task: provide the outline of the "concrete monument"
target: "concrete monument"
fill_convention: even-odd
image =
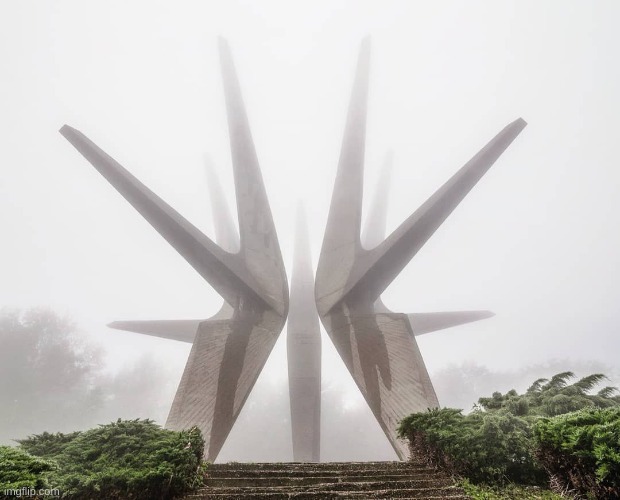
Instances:
[[[315,281],[315,298],[320,319],[377,420],[399,457],[404,460],[407,452],[405,444],[397,439],[396,431],[399,421],[406,415],[438,406],[438,401],[415,338],[419,334],[490,316],[484,311],[420,314],[409,315],[390,311],[382,304],[380,297],[383,292],[527,124],[521,118],[508,125],[390,235],[383,240],[383,223],[371,219],[366,242],[360,238],[370,44],[367,38],[361,47],[326,228]],[[382,213],[380,206],[374,213]]]
[[[405,445],[396,438],[397,423],[408,414],[439,406],[415,336],[492,316],[487,310],[404,314],[392,312],[380,300],[384,291],[527,124],[520,118],[507,126],[390,235],[385,238],[390,162],[389,155],[363,232],[360,236],[370,47],[367,39],[361,47],[322,249],[314,282],[305,220],[301,214],[298,218],[287,343],[294,460],[312,462],[320,461],[320,412],[321,360],[320,319],[386,436],[401,459],[406,457]],[[212,169],[209,182],[217,242],[212,241],[78,130],[65,125],[60,131],[119,192],[152,225],[225,300],[219,312],[209,319],[187,320],[123,321],[111,323],[110,327],[192,343],[191,351],[165,426],[173,430],[198,426],[206,437],[206,460],[215,460],[260,373],[284,325],[289,309],[288,286],[280,249],[230,51],[222,39],[220,49],[238,215],[238,235]]]

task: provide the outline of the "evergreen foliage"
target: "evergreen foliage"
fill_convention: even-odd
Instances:
[[[552,418],[541,418],[534,426],[534,433],[538,444],[537,457],[554,481],[561,489],[576,491],[583,494],[594,493],[597,498],[620,498],[620,407],[602,409],[590,408]]]
[[[0,446],[0,495],[6,490],[12,489],[31,488],[41,489],[49,487],[44,474],[56,469],[54,462],[33,456],[21,450],[6,446]]]
[[[584,408],[606,408],[620,405],[620,398],[615,387],[606,387],[594,394],[589,393],[606,378],[604,374],[593,374],[585,377],[572,384],[567,383],[575,375],[571,372],[564,372],[553,376],[550,380],[546,379],[538,379],[527,389],[526,393],[519,395],[514,389],[503,395],[499,392],[494,392],[490,398],[480,398],[477,407],[485,411],[501,410],[519,416],[544,416],[548,417],[567,413]]]
[[[202,462],[204,440],[198,428],[179,432],[163,429],[149,420],[120,420],[88,431],[67,434],[56,434],[44,433],[19,441],[21,450],[15,450],[23,455],[27,452],[57,464],[56,468],[43,471],[35,479],[41,479],[61,491],[62,497],[75,500],[102,498],[111,499],[140,499],[149,500],[175,498],[201,485],[204,472]],[[32,488],[34,483],[28,483]]]
[[[399,437],[408,439],[413,454],[476,483],[501,484],[508,482],[541,486],[548,480],[547,472],[562,474],[579,466],[584,466],[584,476],[593,480],[588,483],[591,492],[594,484],[601,484],[612,476],[620,477],[620,419],[612,420],[611,415],[620,415],[620,399],[615,388],[609,387],[593,392],[606,376],[594,373],[570,384],[575,375],[571,372],[562,372],[549,379],[537,379],[523,395],[512,390],[504,394],[496,392],[489,397],[480,398],[473,412],[466,416],[456,409],[436,409],[411,415],[402,420],[399,427]]]
[[[532,432],[528,421],[507,412],[492,412],[476,411],[469,415],[463,415],[461,410],[447,408],[429,410],[428,412],[413,414],[402,420],[399,429],[399,437],[408,439],[414,456],[423,458],[455,474],[462,475],[477,483],[481,482],[500,484],[510,481],[526,484],[544,484],[545,473],[535,459],[532,441]]]

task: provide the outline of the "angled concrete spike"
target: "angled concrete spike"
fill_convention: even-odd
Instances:
[[[383,242],[386,234],[386,227],[388,203],[388,198],[391,181],[393,162],[393,152],[388,152],[385,157],[383,167],[375,190],[375,194],[369,211],[367,216],[361,241],[364,249],[370,250]]]
[[[239,236],[232,218],[228,204],[226,202],[219,178],[215,172],[211,161],[208,157],[205,162],[210,197],[212,217],[215,234],[215,240],[220,247],[228,252],[233,253],[239,252]]]
[[[323,255],[320,255],[316,281],[321,288],[317,304],[320,313],[324,308],[323,303],[331,304],[334,297],[340,298],[340,290],[344,288],[360,247],[360,231],[363,188],[363,176],[362,172],[365,146],[366,120],[366,107],[368,88],[368,76],[370,57],[370,40],[368,36],[362,43],[358,60],[355,79],[347,116],[337,173],[323,243],[324,250],[330,252],[330,259],[322,264]],[[322,288],[329,285],[329,289]]]
[[[386,233],[386,227],[388,199],[393,161],[393,155],[390,151],[386,156],[381,174],[376,187],[372,204],[367,216],[362,241],[363,245],[367,249],[375,248],[384,241]],[[492,317],[494,313],[487,311],[458,311],[454,312],[412,313],[407,315],[413,332],[416,336]],[[392,312],[385,306],[380,297],[375,300],[374,307],[375,312],[388,313]]]
[[[412,313],[407,315],[409,319],[413,333],[417,336],[428,333],[449,328],[456,326],[489,318],[496,315],[490,311],[452,311],[450,312]]]
[[[104,152],[81,132],[65,124],[59,131],[117,190],[186,260],[228,303],[234,303],[239,289],[245,289],[245,293],[252,294],[257,300],[265,300],[270,297],[261,297],[261,288],[251,274],[246,270],[242,259],[223,250],[148,188],[111,157]]]
[[[109,324],[107,326],[114,329],[149,335],[168,339],[191,343],[193,342],[200,324],[203,320],[142,320],[116,321]]]
[[[220,53],[226,98],[240,232],[240,247],[238,253],[230,253],[213,242],[77,130],[65,126],[60,131],[95,167],[196,270],[225,300],[225,305],[213,318],[203,321],[174,321],[116,322],[112,326],[158,335],[168,326],[168,338],[186,339],[193,328],[197,328],[191,351],[165,426],[177,430],[198,426],[206,439],[205,457],[210,461],[215,460],[259,375],[285,323],[288,310],[288,285],[275,229],[231,57],[224,41],[220,42]]]
[[[294,259],[291,285],[289,313],[287,331],[287,345],[289,386],[294,462],[320,462],[321,370],[321,342],[319,321],[314,300],[314,281],[307,226],[304,209],[299,207],[297,217]]]
[[[281,285],[286,282],[285,270],[281,265],[282,260],[271,213],[258,162],[240,89],[229,46],[224,39],[219,38],[220,57],[226,102],[235,186],[237,194],[237,210],[238,214],[241,254],[245,259],[248,270],[253,276],[257,276],[263,287],[262,292],[270,298],[269,304],[282,315],[286,315],[284,304],[288,302],[288,288]],[[270,278],[279,274],[280,280]]]
[[[524,128],[526,123],[521,117],[507,126],[455,174],[406,220],[378,247],[368,252],[360,263],[348,285],[345,293],[365,293],[377,299],[428,240]]]
[[[194,320],[141,320],[119,321],[108,324],[110,328],[175,340],[192,343],[197,333],[199,324],[205,321],[228,319],[232,318],[234,310],[225,300],[218,313],[208,319]],[[227,204],[225,200],[221,185],[209,159],[206,159],[206,166],[209,183],[211,210],[215,232],[215,241],[224,250],[231,253],[238,251],[239,239]]]
[[[380,241],[385,226],[386,192],[381,180],[378,191],[379,202],[369,214],[367,237],[364,242],[370,249],[362,248],[359,235],[362,206],[365,116],[369,60],[369,46],[366,40],[360,50],[357,70],[325,234],[316,275],[315,298],[320,318],[338,351],[398,456],[403,460],[408,452],[405,444],[397,439],[396,431],[399,421],[408,414],[438,406],[438,401],[414,335],[415,325],[422,331],[481,318],[486,312],[441,313],[408,315],[389,311],[380,300],[381,294],[524,127],[526,123],[519,119],[507,127],[483,149],[384,241]]]

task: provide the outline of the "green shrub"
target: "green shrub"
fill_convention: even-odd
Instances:
[[[473,412],[464,416],[461,410],[450,409],[432,410],[411,415],[402,420],[398,429],[400,437],[408,439],[414,457],[424,459],[451,472],[465,477],[475,483],[502,484],[510,481],[522,484],[539,485],[549,479],[546,471],[552,472],[554,484],[592,492],[613,486],[609,477],[620,477],[620,422],[609,420],[609,415],[617,415],[620,410],[620,399],[615,388],[607,387],[593,394],[593,388],[606,378],[603,374],[592,374],[569,385],[573,372],[562,372],[550,378],[536,380],[523,395],[512,390],[504,394],[496,392],[489,397],[480,398]],[[537,428],[537,440],[534,435],[534,424],[542,419]],[[570,475],[575,475],[579,488],[571,482]],[[569,413],[557,420],[547,418]],[[606,419],[604,423],[593,416]]]
[[[17,489],[28,488],[41,489],[49,487],[44,474],[55,469],[54,462],[36,457],[18,449],[6,446],[0,446],[0,492],[9,489]]]
[[[594,394],[589,393],[594,387],[606,378],[604,374],[591,374],[569,385],[568,381],[575,376],[572,372],[565,372],[554,375],[551,379],[538,379],[529,387],[525,393],[520,395],[513,389],[504,395],[499,392],[493,393],[491,397],[483,397],[478,400],[477,408],[487,411],[503,411],[519,416],[554,416],[579,410],[585,408],[605,408],[618,406],[620,402],[620,396],[616,395],[617,389],[613,387],[606,387]]]
[[[594,494],[599,498],[620,498],[620,407],[604,409],[586,409],[565,415],[541,419],[534,426],[535,437],[539,444],[537,456],[554,481],[561,489],[572,490],[585,494]]]
[[[150,420],[133,420],[119,421],[86,431],[69,434],[44,434],[32,436],[19,442],[22,449],[44,458],[51,459],[58,463],[58,469],[48,473],[48,483],[61,491],[63,497],[77,500],[98,498],[115,499],[169,499],[183,494],[200,485],[204,474],[202,463],[204,441],[198,428],[180,432],[162,429]]]
[[[475,482],[484,482],[498,484],[512,481],[524,484],[543,484],[545,477],[543,469],[537,463],[534,454],[534,446],[529,422],[508,413],[487,413],[479,411],[466,416],[461,414],[461,410],[449,409],[435,409],[427,412],[410,415],[402,421],[398,430],[400,437],[408,439],[414,456],[426,458],[429,462],[453,473],[464,476]]]

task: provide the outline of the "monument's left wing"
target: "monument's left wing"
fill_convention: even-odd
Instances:
[[[211,461],[215,459],[241,410],[284,325],[288,310],[288,285],[279,245],[230,50],[224,40],[220,40],[220,56],[226,101],[239,225],[239,250],[234,253],[226,250],[206,236],[79,131],[66,125],[60,131],[75,147],[143,216],[225,300],[223,308],[210,320],[115,322],[112,327],[194,342],[166,424],[171,430],[198,426],[206,438],[206,458]]]

